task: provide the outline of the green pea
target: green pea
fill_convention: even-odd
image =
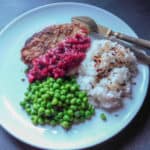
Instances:
[[[83,102],[88,102],[88,98],[86,97],[84,97],[83,100]]]
[[[40,98],[38,98],[37,101],[37,103],[41,103],[43,100]]]
[[[36,104],[37,103],[33,104],[33,108],[34,110],[38,110],[40,106],[38,103]]]
[[[60,98],[60,94],[59,93],[55,93],[54,96],[56,98]]]
[[[76,79],[74,78],[72,78],[71,81],[72,83],[76,83]]]
[[[80,110],[80,116],[84,118],[85,114],[83,110]]]
[[[39,91],[41,94],[45,92],[44,88],[40,88],[40,91]]]
[[[68,83],[64,85],[63,89],[67,90],[67,92],[70,88],[70,83],[69,85]]]
[[[58,103],[59,108],[60,107],[62,106],[62,102],[60,100]]]
[[[25,101],[21,101],[20,104],[23,108],[25,108],[26,102]]]
[[[86,107],[85,103],[81,103],[81,107],[80,105],[81,109],[86,109]]]
[[[53,86],[54,90],[55,89],[59,88],[59,84],[58,83],[54,83]]]
[[[51,108],[52,106],[51,102],[48,102],[46,106],[47,108]]]
[[[77,118],[80,117],[80,111],[76,111],[74,114],[76,118],[77,116]]]
[[[31,99],[32,93],[28,92],[28,95],[26,97],[27,99]]]
[[[67,115],[64,115],[63,118],[64,121],[69,121],[70,119],[71,118]]]
[[[85,111],[85,116],[87,119],[91,117],[91,115],[90,111],[86,110],[88,111]]]
[[[57,89],[56,88],[55,93],[60,93],[60,91],[61,90]]]
[[[79,86],[80,87],[78,84],[74,84],[74,88],[77,90],[79,90]]]
[[[40,81],[38,80],[35,81],[36,86],[38,86],[40,83]]]
[[[31,100],[34,100],[35,99],[35,95],[31,95]]]
[[[54,109],[49,109],[51,110],[51,114],[54,115],[56,114],[54,113],[56,113]]]
[[[41,103],[42,108],[43,107],[46,107],[46,101],[43,100]]]
[[[45,93],[46,101],[49,97],[49,94],[47,93]]]
[[[80,122],[78,118],[74,118],[73,122],[75,123],[79,123]]]
[[[107,119],[105,114],[103,112],[102,114],[101,112],[100,117],[103,121],[106,121]]]
[[[38,117],[36,116],[32,116],[31,119],[33,124],[36,125],[38,124]]]
[[[60,120],[63,116],[63,113],[61,112],[60,111],[57,115]]]
[[[75,104],[76,102],[76,98],[72,98],[70,102],[71,104]]]
[[[25,92],[24,95],[27,96],[28,96],[28,92]]]
[[[50,83],[51,83],[55,81],[53,78],[50,77],[46,80]]]
[[[38,124],[43,125],[44,124],[44,120],[42,118],[38,118],[38,121],[37,119]]]
[[[24,100],[24,101],[29,102],[31,99],[29,97],[25,97]]]
[[[76,87],[74,85],[73,86],[72,85],[70,89],[73,93],[73,91],[76,91]]]
[[[68,92],[64,89],[62,89],[60,93],[62,95],[64,95]]]
[[[37,90],[37,86],[35,85],[33,86],[32,87],[31,89],[34,91]]]
[[[67,112],[67,113],[69,116],[73,116],[73,110],[69,109]]]
[[[62,84],[63,83],[63,79],[61,78],[59,78],[55,81],[59,84]]]
[[[78,97],[79,93],[79,91],[76,91],[75,94],[76,97]]]
[[[82,91],[81,91],[78,93],[78,97],[81,98],[82,98],[86,96],[86,92]]]
[[[65,102],[66,104],[70,104],[70,99],[66,99]]]
[[[57,122],[55,120],[51,120],[50,123],[50,125],[55,126],[56,126]]]
[[[51,111],[48,109],[45,110],[45,115],[48,116],[52,115],[51,114]]]
[[[76,99],[76,104],[80,105],[81,104],[81,100],[80,99]]]
[[[83,117],[79,118],[79,120],[80,122],[84,122],[86,120],[84,119],[86,118]]]
[[[57,115],[55,115],[54,118],[55,121],[59,122],[59,116]]]
[[[49,119],[46,118],[44,121],[45,124],[49,124]]]
[[[93,105],[90,105],[90,108],[89,108],[91,112],[91,114],[94,114],[95,113],[95,109]]]
[[[60,89],[62,89],[60,90],[66,89],[65,86],[66,85],[61,85]]]
[[[55,98],[54,97],[51,103],[53,105],[57,105],[58,104],[58,100]]]
[[[64,122],[60,122],[62,123],[60,124],[63,128],[67,129],[71,126],[70,125],[68,121],[62,121]]]
[[[49,97],[48,94],[44,94],[40,97],[44,100],[45,100]]]
[[[33,103],[37,103],[37,99],[33,99],[32,101]]]
[[[78,108],[74,105],[72,105],[71,104],[70,109],[74,110],[73,111],[77,109]]]
[[[43,85],[41,84],[38,86],[40,90],[43,88]]]
[[[25,103],[25,109],[30,108],[30,104],[29,103]]]
[[[64,102],[63,104],[62,102],[62,106],[65,110],[65,108],[68,108],[68,104]]]
[[[44,114],[44,107],[40,107],[38,111],[39,116],[40,115]]]
[[[90,118],[94,113],[95,111],[94,107],[88,103],[88,98],[86,92],[79,89],[79,85],[76,82],[76,81],[75,77],[70,78],[66,77],[65,79],[60,78],[58,79],[54,79],[50,77],[47,79],[30,84],[25,95],[25,97],[24,101],[20,102],[20,104],[31,117],[33,124],[37,124],[44,125],[42,124],[58,125],[58,124],[67,129],[74,123],[78,123]]]
[[[31,114],[31,109],[29,108],[27,108],[25,109],[28,114]]]
[[[65,95],[61,95],[60,98],[61,100],[65,100],[66,98],[66,96]]]
[[[37,91],[35,91],[35,95],[38,97],[39,96],[39,92]]]
[[[70,99],[74,97],[74,95],[70,93],[68,94],[67,94],[66,98]]]
[[[31,113],[31,115],[38,115],[38,110],[32,110]]]
[[[49,86],[46,81],[44,87],[45,89],[49,89]]]
[[[49,97],[53,97],[54,96],[54,92],[50,91],[48,93]]]

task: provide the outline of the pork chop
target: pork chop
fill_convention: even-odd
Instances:
[[[83,34],[87,35],[89,33],[88,29],[84,26],[80,24],[74,23],[67,23],[69,24],[54,25],[47,27],[41,31],[37,33],[36,33],[30,38],[26,41],[24,46],[21,51],[21,57],[24,63],[29,65],[31,64],[33,59],[37,57],[38,57],[43,54],[48,50],[51,48],[57,47],[55,46],[61,41],[65,39],[66,37],[75,35],[77,33]]]

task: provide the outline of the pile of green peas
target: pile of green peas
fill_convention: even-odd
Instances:
[[[64,78],[66,79],[61,78],[55,79],[50,77],[45,80],[41,81],[37,81],[29,85],[25,94],[25,96],[24,100],[20,102],[20,104],[23,108],[29,115],[34,125],[43,125],[48,124],[53,126],[57,125],[61,125],[62,127],[66,129],[70,128],[73,124],[79,123],[91,118],[94,115],[95,111],[94,107],[88,101],[88,97],[86,92],[80,90],[75,78]]]

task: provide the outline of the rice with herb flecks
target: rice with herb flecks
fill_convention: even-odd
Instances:
[[[118,43],[107,40],[94,40],[92,43],[91,47],[88,51],[86,57],[82,63],[80,67],[78,72],[79,74],[77,78],[78,83],[80,84],[80,88],[87,91],[90,98],[96,105],[109,110],[123,106],[122,105],[122,98],[125,97],[129,97],[131,93],[131,84],[132,78],[136,75],[137,71],[136,62],[136,58],[133,53],[129,49],[124,47]]]

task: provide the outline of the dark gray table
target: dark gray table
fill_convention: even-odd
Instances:
[[[90,149],[97,150],[95,149],[106,150],[150,150],[150,85],[149,87],[148,93],[143,106],[138,114],[132,122],[119,134],[105,143],[96,146]],[[110,11],[120,17],[130,25],[135,31],[139,36],[150,40],[150,0],[90,0],[78,0],[74,2],[80,2],[92,4]],[[20,14],[32,8],[42,5],[54,2],[63,2],[59,0],[0,0],[0,28],[1,28],[14,18]],[[32,150],[36,149],[21,142],[17,140],[10,135],[0,127],[0,150]]]

